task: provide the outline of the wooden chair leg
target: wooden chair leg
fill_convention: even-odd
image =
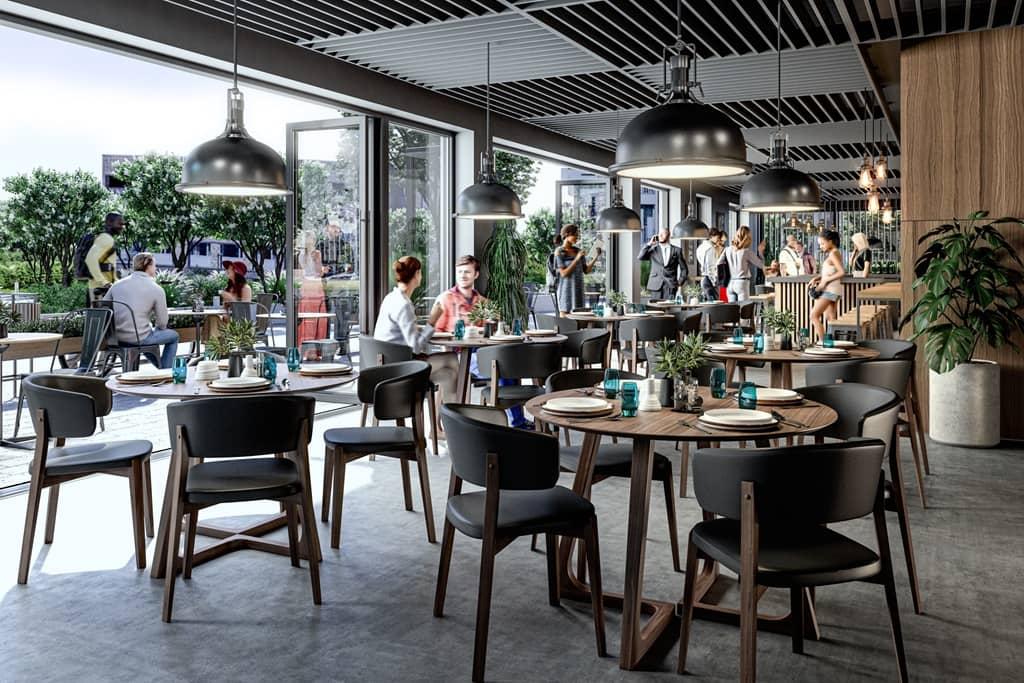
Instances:
[[[918,394],[916,378],[912,372],[910,380],[910,387],[908,393],[908,397],[911,409],[913,410],[914,418],[911,430],[916,427],[921,447],[921,451],[925,473],[929,475],[931,474],[926,441],[926,436],[923,419],[918,398]]]
[[[329,521],[329,512],[331,501],[334,463],[335,459],[335,450],[333,446],[325,445],[324,464],[324,471],[323,490],[321,508],[321,521],[325,523]]]
[[[790,608],[792,647],[793,653],[799,654],[803,654],[804,650],[804,645],[803,641],[804,633],[804,615],[805,611],[804,602],[804,588],[795,586],[790,588]]]
[[[669,537],[674,572],[682,572],[680,561],[678,538],[677,519],[674,493],[673,488],[673,477],[670,469],[663,481]]]
[[[298,510],[299,504],[295,502],[285,502],[283,505],[286,516],[290,559],[293,567],[300,567],[298,524]]]
[[[194,556],[198,522],[198,510],[194,510],[187,515],[185,546],[182,575],[183,580],[190,580],[193,567]]]
[[[677,663],[677,673],[681,674],[685,672],[689,640],[692,623],[694,596],[694,587],[697,571],[697,547],[688,539],[686,566],[684,578],[684,589],[681,618],[681,627],[679,651]]]
[[[44,537],[44,544],[51,544],[53,540],[60,488],[58,483],[49,487],[47,513]]]
[[[882,568],[880,579],[884,587],[886,601],[890,619],[893,642],[897,657],[899,681],[903,682],[908,680],[907,665],[894,578],[892,570],[891,552],[888,540],[888,534],[884,517],[884,512],[879,501],[876,505],[874,520]]]
[[[571,443],[570,434],[569,430],[567,428],[563,428],[564,441],[566,447],[571,447]]]
[[[920,452],[917,434],[914,428],[914,416],[908,413],[908,429],[916,475],[919,495],[922,509],[927,507],[924,489],[924,480],[923,465]]]
[[[145,515],[143,508],[144,492],[142,463],[138,460],[133,460],[131,466],[131,472],[129,478],[130,501],[135,545],[136,563],[138,569],[146,569]]]
[[[598,657],[607,657],[605,626],[603,606],[603,596],[597,523],[596,516],[585,529],[583,542],[586,550],[590,577],[590,587],[596,642]]]
[[[688,476],[690,453],[690,446],[689,442],[680,442],[681,446],[681,462],[679,480],[679,490],[681,499],[687,497]]]
[[[28,496],[26,515],[18,577],[18,583],[23,585],[27,583],[28,576],[34,538],[40,503],[42,487],[40,482],[41,478],[33,474]]]
[[[578,539],[575,544],[576,558],[577,565],[576,570],[577,577],[579,581],[584,583],[587,581],[586,556],[585,541]]]
[[[364,403],[361,407],[360,428],[365,427],[368,414],[369,405]]]
[[[537,549],[537,542],[538,534],[533,534],[531,540],[531,551],[536,551]]]
[[[433,613],[434,617],[442,617],[446,595],[455,533],[455,528],[446,517],[443,527],[442,541]]]
[[[172,500],[170,514],[170,527],[167,540],[165,582],[162,611],[162,618],[164,622],[170,623],[172,615],[174,592],[177,573],[178,555],[182,525],[182,509],[180,500]],[[168,476],[177,476],[172,470]],[[175,494],[179,491],[178,487],[173,487]]]
[[[303,526],[303,536],[310,574],[311,586],[314,604],[319,606],[322,602],[321,589],[319,571],[318,548],[313,548],[313,540],[317,538],[315,527],[315,514],[309,490],[304,490],[301,494],[301,519]],[[340,511],[336,519],[340,522]],[[340,487],[337,491],[340,499]]]
[[[428,412],[431,425],[431,433],[432,451],[435,456],[439,456],[438,438],[439,422],[436,401],[436,394],[430,392],[427,396]]]
[[[408,465],[408,459],[403,457],[399,459],[399,464],[401,472],[405,508],[408,512],[413,510],[411,487],[411,480]]]
[[[416,460],[424,514],[428,540],[429,543],[436,543],[436,533],[430,489],[428,465],[427,466],[425,448],[418,448]]]
[[[152,476],[150,459],[148,458],[142,463],[143,483],[143,503],[145,519],[145,531],[148,538],[154,538],[154,520],[152,490]]]
[[[923,610],[916,567],[916,560],[913,546],[900,460],[899,453],[898,439],[894,439],[893,450],[889,460],[890,470],[889,476],[892,483],[892,497],[900,529],[901,537],[911,590],[913,604],[915,613],[922,614]]]
[[[331,531],[331,547],[336,549],[340,547],[345,474],[346,468],[346,455],[335,448],[333,455],[333,485]]]
[[[486,531],[482,546],[475,634],[474,654],[473,658],[472,679],[475,683],[483,681],[486,664],[486,656],[495,558],[495,539]]]
[[[560,594],[558,577],[557,556],[557,538],[555,534],[549,533],[545,533],[546,547],[547,575],[548,580],[549,596],[549,604],[557,607],[560,603]]]

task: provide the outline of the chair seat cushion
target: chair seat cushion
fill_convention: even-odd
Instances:
[[[783,587],[824,585],[869,579],[877,575],[881,569],[880,557],[874,551],[859,543],[825,527],[769,529],[762,525],[759,530],[758,585]],[[740,522],[736,520],[718,519],[699,523],[692,530],[692,540],[699,549],[736,573],[740,571]]]
[[[102,443],[91,443],[51,448],[47,454],[46,475],[64,475],[85,473],[130,466],[133,460],[147,458],[152,452],[152,443],[143,439]]]
[[[550,532],[578,536],[586,522],[594,516],[594,507],[590,502],[563,487],[557,486],[551,489],[536,491],[501,491],[500,495],[497,527],[499,535],[514,536]],[[485,491],[477,491],[452,497],[448,501],[446,514],[449,521],[464,534],[474,538],[483,538]]]
[[[390,451],[415,450],[415,439],[413,429],[408,427],[379,426],[375,427],[337,428],[327,430],[324,435],[325,443],[341,447],[347,452],[358,453],[380,453]]]
[[[622,477],[629,478],[631,474],[633,451],[632,442],[628,440],[624,441],[620,439],[619,444],[601,442],[595,460],[594,477]],[[562,469],[572,472],[576,471],[581,451],[581,446],[561,447],[559,461]],[[671,477],[671,462],[665,455],[655,452],[653,462],[652,480],[663,481],[665,477]]]
[[[297,467],[292,460],[275,458],[232,458],[234,459],[205,462],[194,466],[189,470],[186,485],[186,500],[191,503],[208,504],[284,498],[300,493],[303,489]]]

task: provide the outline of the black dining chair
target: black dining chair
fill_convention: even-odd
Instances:
[[[601,443],[594,460],[593,484],[612,477],[630,479],[633,456],[633,446],[630,440],[617,443]],[[652,481],[661,482],[663,486],[673,567],[675,571],[681,571],[678,542],[678,537],[672,465],[668,457],[655,450],[653,458]],[[603,370],[586,369],[557,372],[548,377],[545,386],[547,393],[577,389],[590,389],[603,380]],[[567,444],[560,450],[560,465],[565,472],[576,472],[581,452],[581,446],[571,446]],[[622,371],[620,375],[620,381],[644,381],[644,376]]]
[[[53,543],[59,494],[61,484],[83,477],[101,473],[127,477],[129,486],[137,568],[146,568],[146,544],[144,536],[153,537],[153,520],[150,466],[151,442],[144,439],[68,445],[66,440],[91,436],[95,431],[98,418],[111,413],[112,394],[101,377],[36,373],[23,378],[22,386],[30,408],[36,433],[35,450],[31,465],[27,507],[18,576],[18,584],[27,583],[42,490],[49,489],[44,544]]]
[[[577,321],[569,318],[564,318],[557,315],[549,314],[540,314],[538,317],[538,326],[545,329],[554,329],[560,334],[567,335],[570,333],[581,329]]]
[[[477,352],[478,371],[481,378],[488,380],[488,388],[481,395],[483,404],[506,409],[523,404],[544,392],[544,380],[550,375],[561,370],[562,360],[560,345],[551,343],[517,343],[493,345],[480,348]],[[499,385],[501,379],[521,380],[532,379],[534,384]]]
[[[145,354],[160,358],[160,347],[156,345],[143,347],[141,341],[142,335],[135,325],[135,318],[134,311],[127,303],[115,300],[101,300],[96,302],[95,306],[111,310],[111,323],[107,326],[104,350],[105,354],[101,374],[106,376],[113,368],[114,358],[120,363],[123,372],[138,370],[141,356]],[[116,321],[118,312],[127,316],[131,320],[134,331],[135,344],[125,344],[118,338]]]
[[[324,489],[322,507],[322,521],[328,521],[328,509],[331,513],[331,548],[340,548],[345,474],[347,463],[371,454],[398,458],[400,462],[405,509],[412,512],[413,508],[408,461],[416,461],[428,540],[431,544],[437,541],[430,493],[422,410],[422,403],[429,390],[430,365],[425,362],[415,360],[367,368],[361,372],[357,380],[357,390],[361,401],[372,405],[374,417],[379,420],[396,420],[397,426],[381,426],[328,429],[324,434],[325,448]],[[406,420],[411,420],[411,426],[406,426]]]
[[[644,362],[646,369],[646,375],[650,374],[647,345],[664,340],[674,341],[678,339],[678,324],[675,316],[659,316],[625,321],[619,324],[618,337],[620,343],[619,364],[620,370],[627,362],[631,372],[636,373],[638,364]]]
[[[675,318],[677,326],[678,336],[684,336],[688,334],[701,332],[702,326],[702,314],[700,311],[686,310],[681,310],[673,311],[670,315]]]
[[[807,365],[805,369],[805,383],[810,386],[843,382],[855,382],[883,387],[895,392],[907,410],[906,393],[913,367],[912,360],[865,360],[863,361],[848,361]],[[924,488],[923,462],[915,430],[911,426],[909,430],[911,449],[917,477],[918,490],[922,507],[927,507]],[[901,427],[910,424],[906,418],[901,417]]]
[[[603,367],[605,360],[605,354],[610,334],[607,330],[595,328],[587,328],[566,333],[567,340],[563,343],[561,351],[563,358],[569,361],[571,367],[584,368],[596,364]]]
[[[448,584],[455,530],[482,541],[472,679],[478,682],[484,680],[495,559],[497,554],[520,536],[543,533],[546,537],[549,601],[553,607],[560,604],[557,558],[557,536],[582,538],[587,552],[591,596],[598,656],[606,657],[606,649],[597,518],[591,502],[556,483],[559,477],[559,451],[557,439],[544,434],[501,426],[498,415],[489,420],[481,419],[481,407],[446,403],[442,408],[442,422],[448,436],[452,465],[433,613],[435,617],[442,617]],[[466,493],[461,490],[464,481],[485,489]]]
[[[736,303],[722,303],[703,307],[702,308],[705,317],[706,327],[707,331],[726,330],[731,331],[732,327],[739,324],[740,316],[740,306]]]
[[[911,341],[890,339],[873,339],[860,341],[859,345],[866,348],[877,350],[881,354],[874,360],[908,360],[914,364],[911,369],[909,385],[905,393],[906,400],[905,413],[905,420],[907,428],[907,437],[912,432],[916,432],[917,439],[925,474],[931,475],[923,415],[920,408],[916,374],[917,352],[917,344]]]
[[[169,472],[171,501],[162,617],[164,622],[171,622],[178,564],[182,565],[182,579],[191,577],[199,511],[215,505],[263,500],[277,501],[286,515],[290,558],[293,567],[300,567],[299,523],[303,528],[301,544],[308,561],[314,605],[322,604],[318,560],[319,545],[311,496],[308,466],[308,445],[311,438],[315,401],[312,397],[278,395],[268,396],[233,397],[230,401],[214,398],[178,402],[167,406],[168,425],[175,442]],[[186,539],[183,557],[179,558],[179,540],[184,523]],[[284,456],[295,453],[294,460]]]
[[[901,401],[896,393],[886,388],[851,382],[804,387],[798,390],[805,398],[831,407],[838,415],[837,421],[828,427],[815,433],[815,441],[820,442],[827,438],[846,440],[857,438],[879,438],[887,444],[888,477],[885,481],[885,508],[897,515],[915,613],[922,614],[923,610],[901,466],[897,436],[898,418]]]
[[[790,589],[793,652],[803,653],[804,613],[809,588],[858,581],[883,584],[901,681],[907,681],[907,667],[884,513],[884,478],[879,471],[887,445],[879,439],[772,449],[699,449],[694,456],[694,492],[705,514],[719,516],[696,524],[689,534],[683,600],[678,672],[685,672],[695,597],[694,592],[699,558],[718,562],[740,577],[740,680],[756,680],[757,603],[763,586]],[[877,551],[827,527],[831,524],[867,516],[873,515]]]

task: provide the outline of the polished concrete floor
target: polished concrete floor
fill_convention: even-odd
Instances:
[[[324,605],[312,605],[307,570],[291,568],[286,558],[245,550],[197,568],[190,582],[179,582],[173,624],[160,622],[161,584],[134,568],[126,481],[99,475],[62,486],[55,542],[44,547],[41,523],[28,586],[16,586],[15,578],[26,496],[0,498],[0,681],[53,680],[466,680],[470,676],[480,543],[457,536],[445,618],[436,620],[431,613],[439,546],[427,544],[419,496],[415,495],[415,513],[403,510],[397,462],[382,459],[352,463],[347,477],[342,550],[326,549],[327,527],[320,526],[326,554],[321,569]],[[972,451],[932,444],[928,510],[922,510],[911,479],[907,487],[926,615],[913,614],[895,520],[890,522],[909,669],[914,681],[1018,681],[1024,658],[1024,542],[1024,451],[1011,448]],[[560,609],[548,606],[544,557],[523,538],[498,555],[487,671],[491,680],[675,679],[675,633],[648,658],[641,672],[623,672],[618,667],[620,612],[607,610],[610,657],[596,657],[589,605],[564,601]],[[757,641],[760,680],[894,680],[896,671],[882,589],[875,585],[853,584],[819,590],[817,607],[824,640],[807,644],[805,655],[792,655],[787,637],[763,633]],[[610,591],[622,586],[628,483],[612,480],[595,485],[593,498],[598,509],[605,585]],[[701,680],[735,680],[738,675],[738,630],[731,626],[696,621],[692,635],[689,671]],[[662,495],[655,488],[648,537],[645,594],[673,601],[681,595],[682,575],[672,571]],[[444,456],[429,458],[436,521],[440,530],[450,461]],[[313,452],[314,481],[318,483],[323,461],[319,437],[324,428],[354,422],[353,412],[318,419]],[[262,503],[208,510],[204,518],[266,513],[274,506]],[[682,537],[700,513],[692,498],[677,499]],[[842,525],[850,534],[868,542],[873,537],[869,520]],[[153,463],[158,507],[168,463],[164,458]],[[768,593],[762,604],[766,611],[786,606],[786,596]],[[677,454],[666,443],[663,449],[678,467]]]

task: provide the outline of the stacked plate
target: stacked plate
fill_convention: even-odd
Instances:
[[[232,377],[213,380],[209,385],[210,390],[216,393],[233,394],[240,394],[267,389],[271,386],[271,382],[265,378],[259,377]]]
[[[707,426],[719,429],[742,431],[759,431],[773,428],[779,422],[769,413],[757,410],[735,409],[714,409],[706,411],[700,416],[699,421]]]
[[[786,389],[757,387],[756,392],[756,400],[758,404],[774,406],[790,405],[800,403],[803,399],[802,395],[792,390]]]
[[[148,369],[123,373],[118,376],[118,382],[122,384],[150,384],[166,382],[172,379],[172,369]]]
[[[846,349],[840,348],[814,347],[805,348],[804,354],[808,356],[815,356],[825,358],[847,357],[849,354]]]
[[[644,312],[638,313],[625,313],[625,317],[630,318],[642,318],[647,317],[651,314]]]
[[[857,342],[846,340],[834,340],[834,348],[853,348],[857,346]],[[824,348],[820,342],[816,346],[816,348]]]
[[[448,340],[453,338],[453,334],[451,332],[435,331],[432,335],[432,339],[437,340]]]
[[[203,360],[198,363],[193,378],[198,381],[207,381],[219,378],[220,372],[217,361],[211,360]]]
[[[524,332],[527,337],[542,337],[553,336],[557,334],[557,330],[553,329],[547,329],[540,328],[536,329],[529,329]]]
[[[223,370],[228,370],[230,365],[229,359],[223,359],[217,360],[218,364],[218,369]]]
[[[588,309],[588,310],[574,312],[573,315],[590,316],[591,316],[595,315],[593,311]]]
[[[544,410],[555,415],[572,416],[599,416],[610,414],[614,409],[614,405],[601,398],[585,397],[561,397],[548,400],[543,406]]]
[[[299,371],[300,375],[316,377],[326,377],[346,375],[352,373],[352,366],[346,364],[336,363],[317,363],[315,364],[302,364]]]
[[[712,343],[707,346],[712,353],[742,353],[746,351],[746,347],[742,344],[722,343]]]
[[[492,334],[490,338],[491,342],[511,342],[522,341],[526,338],[522,335],[504,334],[500,335]]]

